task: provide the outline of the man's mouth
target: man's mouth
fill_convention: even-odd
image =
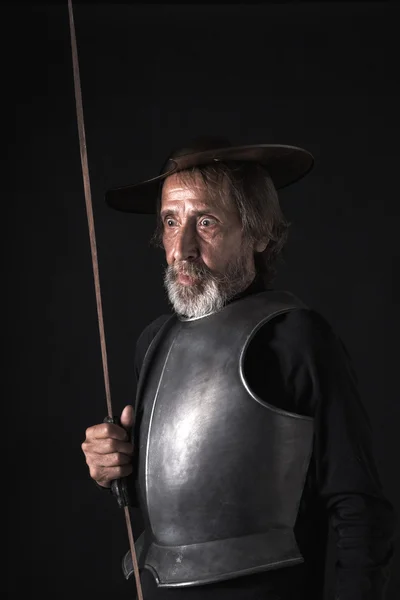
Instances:
[[[195,284],[198,280],[198,278],[183,273],[179,273],[178,277],[178,281],[184,285],[191,285]]]

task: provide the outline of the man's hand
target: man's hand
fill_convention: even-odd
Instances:
[[[86,458],[91,478],[103,487],[110,488],[112,480],[124,477],[128,475],[132,472],[132,462],[133,446],[130,442],[129,432],[133,424],[134,416],[132,405],[126,405],[121,414],[121,426],[113,424],[104,423],[95,425],[86,429],[86,437],[81,446]]]

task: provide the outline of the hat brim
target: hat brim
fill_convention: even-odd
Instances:
[[[227,161],[245,161],[258,162],[266,167],[277,189],[281,189],[300,180],[312,169],[314,162],[313,156],[307,151],[301,148],[287,145],[250,145],[234,147],[228,147],[192,153],[169,159],[167,171],[158,176],[136,184],[113,189],[106,191],[106,203],[115,210],[140,214],[155,214],[160,183],[172,174],[192,167]]]

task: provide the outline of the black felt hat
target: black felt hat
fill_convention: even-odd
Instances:
[[[277,189],[283,188],[297,181],[303,177],[312,169],[314,162],[313,156],[307,151],[301,148],[287,145],[265,144],[235,146],[225,139],[217,138],[204,138],[195,140],[189,147],[180,148],[171,153],[158,175],[153,178],[134,184],[109,190],[106,193],[106,201],[109,206],[120,211],[144,214],[156,214],[156,202],[161,183],[169,176],[177,172],[196,166],[201,166],[218,162],[244,162],[248,161],[260,163],[266,167]]]

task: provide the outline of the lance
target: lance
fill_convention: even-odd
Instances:
[[[69,22],[70,27],[73,73],[80,150],[86,208],[89,232],[93,272],[94,278],[98,320],[104,379],[108,416],[105,421],[111,423],[118,423],[119,419],[113,415],[109,379],[105,333],[104,326],[102,305],[96,240],[88,162],[85,130],[82,98],[77,47],[72,2],[68,0]],[[119,506],[123,506],[136,583],[137,600],[143,600],[139,571],[130,516],[126,483],[123,478],[112,482],[112,487],[114,494],[117,498]]]

